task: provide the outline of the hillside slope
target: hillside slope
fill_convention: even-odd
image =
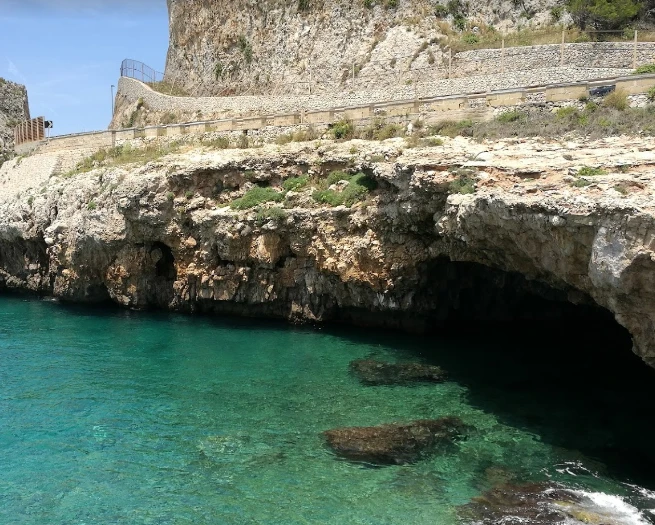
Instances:
[[[307,92],[309,82],[336,87],[353,75],[379,74],[382,81],[401,71],[446,65],[447,59],[439,40],[452,26],[464,23],[474,32],[476,24],[490,24],[500,31],[551,23],[550,9],[562,2],[555,0],[495,0],[487,3],[480,0],[457,1],[440,4],[429,0],[357,0],[351,3],[340,0],[259,0],[212,1],[202,0],[168,0],[170,23],[170,43],[165,78],[195,95]]]

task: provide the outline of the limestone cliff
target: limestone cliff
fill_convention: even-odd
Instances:
[[[550,8],[560,3],[556,0],[494,0],[490,2],[467,0],[440,3],[429,0],[358,0],[349,2],[341,0],[298,0],[290,2],[283,0],[168,0],[170,20],[170,42],[166,70],[166,79],[195,95],[307,92],[309,83],[328,89],[342,85],[352,76],[378,75],[383,82],[408,69],[421,69],[443,65],[444,55],[438,41],[456,20],[474,30],[476,23],[487,23],[501,30],[525,26],[537,26],[551,22]]]
[[[17,123],[30,118],[26,87],[0,78],[0,164],[9,157],[10,153],[13,152],[14,128]]]
[[[655,216],[653,205],[655,154],[648,139],[611,139],[587,144],[516,140],[479,144],[460,138],[446,139],[444,145],[409,150],[404,141],[290,144],[247,150],[194,149],[146,164],[101,168],[70,178],[52,178],[50,183],[0,202],[0,282],[3,288],[35,291],[72,301],[112,301],[131,308],[157,307],[187,312],[198,311],[321,321],[333,319],[416,330],[450,318],[499,318],[529,315],[529,297],[543,297],[562,307],[573,304],[608,309],[633,336],[635,352],[655,366],[655,261]],[[360,199],[351,207],[318,203],[315,192],[336,169],[366,178],[368,191],[350,193]],[[257,207],[235,206],[235,200],[254,188],[266,196]],[[350,184],[337,175],[326,196],[346,191]],[[602,165],[608,172],[588,168]]]

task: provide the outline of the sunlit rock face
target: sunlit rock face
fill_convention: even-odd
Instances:
[[[6,192],[0,203],[0,281],[5,288],[30,290],[72,301],[112,301],[128,308],[161,308],[179,311],[273,317],[299,321],[338,321],[416,331],[432,329],[451,321],[570,318],[582,313],[604,310],[631,333],[635,352],[650,364],[655,363],[655,294],[653,238],[654,230],[652,168],[655,157],[648,139],[620,138],[584,143],[517,139],[478,143],[463,138],[445,139],[443,145],[412,149],[402,138],[381,142],[312,142],[219,151],[193,146],[152,162],[100,168],[70,177],[52,177],[47,184],[20,192]],[[602,166],[604,171],[583,187],[572,183],[579,179],[570,175],[583,163]],[[461,186],[463,169],[471,187]]]
[[[510,30],[522,21],[522,13],[530,12],[530,24],[536,27],[551,22],[550,8],[558,4],[553,0],[529,0],[519,3],[508,0],[460,2],[457,10],[450,12],[436,10],[434,2],[423,0],[361,2],[300,0],[291,2],[283,0],[241,0],[233,1],[169,0],[170,40],[166,70],[166,79],[196,95],[206,95],[306,93],[311,82],[319,92],[349,82],[359,85],[374,75],[373,84],[397,82],[396,74],[412,69],[418,71],[448,63],[439,41],[454,22],[454,14],[469,21],[472,28],[479,24],[489,24],[501,30]]]
[[[0,164],[8,158],[9,154],[13,151],[14,141],[14,128],[19,122],[30,119],[27,91],[24,86],[0,78]]]

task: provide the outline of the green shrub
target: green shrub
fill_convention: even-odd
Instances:
[[[202,143],[205,146],[216,149],[226,149],[230,147],[230,139],[226,136],[220,136],[213,139],[203,140]]]
[[[166,195],[167,200],[169,201],[173,201],[175,197],[174,193],[172,192],[168,192]]]
[[[526,119],[526,114],[519,110],[510,110],[500,114],[496,117],[496,121],[503,123],[510,123],[515,122]]]
[[[577,178],[570,184],[574,187],[585,187],[590,185],[592,183],[585,179],[579,178]]]
[[[341,181],[350,181],[351,177],[352,176],[342,171],[332,171],[326,179],[326,184],[328,187]]]
[[[578,26],[584,30],[589,26],[598,29],[612,30],[622,28],[627,23],[637,17],[641,10],[642,6],[641,2],[633,0],[567,0],[567,9]]]
[[[556,113],[556,117],[561,119],[566,118],[573,116],[577,116],[578,112],[577,108],[576,108],[572,106],[568,106],[566,107],[562,107],[557,109]]]
[[[645,65],[639,66],[634,72],[634,74],[648,74],[655,73],[655,64],[647,64]]]
[[[298,11],[305,12],[305,11],[309,11],[310,7],[310,0],[298,0]]]
[[[590,113],[592,113],[596,111],[599,107],[600,106],[596,103],[592,101],[589,101],[585,106],[585,112]]]
[[[362,173],[349,177],[342,172],[333,172],[331,175],[334,181],[330,185],[342,180],[346,180],[350,183],[340,192],[328,189],[315,191],[312,196],[316,202],[333,206],[345,205],[349,207],[364,199],[369,192],[377,189],[377,182],[373,179]]]
[[[655,87],[651,87],[648,91],[647,94],[647,98],[650,102],[654,102],[655,100]]]
[[[271,208],[263,208],[257,211],[256,219],[258,223],[263,223],[271,220],[278,221],[286,219],[287,215],[286,211],[282,207],[278,206],[275,206]]]
[[[299,177],[295,177],[287,179],[283,182],[283,186],[284,190],[289,191],[297,191],[301,189],[307,185],[309,181],[309,176],[301,176]]]
[[[628,94],[626,90],[621,89],[617,89],[605,96],[602,103],[606,107],[612,108],[619,111],[623,111],[629,108]]]
[[[360,186],[365,188],[369,191],[373,191],[378,188],[378,184],[376,180],[361,172],[353,176],[350,180],[350,185],[355,185]]]
[[[467,33],[463,35],[462,39],[465,44],[472,45],[478,44],[480,41],[480,39],[478,35],[474,33]]]
[[[352,138],[355,130],[353,123],[347,120],[342,120],[333,124],[331,130],[332,135],[336,139],[345,139]]]
[[[470,119],[466,119],[461,121],[443,121],[435,125],[430,126],[428,129],[428,135],[442,135],[451,137],[462,136],[470,137],[474,135],[474,128],[478,126]]]
[[[230,205],[231,208],[237,210],[244,210],[253,208],[260,204],[267,202],[278,202],[283,200],[283,195],[272,188],[268,187],[262,187],[256,186],[247,191],[245,195],[242,197],[233,201]]]
[[[97,207],[97,205],[95,201],[92,200],[88,202],[87,207],[88,210],[91,211],[95,210]]]
[[[475,193],[475,179],[473,170],[463,169],[457,169],[452,172],[457,176],[450,184],[449,187],[451,193],[470,194]]]
[[[249,64],[252,62],[253,54],[252,45],[247,39],[245,35],[240,35],[238,39],[238,45],[244,56],[245,61]]]
[[[602,168],[598,168],[586,166],[584,166],[578,170],[577,175],[579,177],[586,177],[593,176],[606,175],[607,171],[603,170]]]
[[[185,197],[188,201],[189,200],[194,197],[194,192],[189,190],[185,192]]]

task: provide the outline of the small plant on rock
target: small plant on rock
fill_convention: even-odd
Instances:
[[[293,177],[288,179],[284,181],[282,186],[285,191],[297,191],[303,188],[308,184],[309,180],[309,176],[301,176],[299,177]]]
[[[261,224],[262,223],[273,220],[274,221],[279,221],[283,220],[287,218],[287,213],[281,206],[275,206],[270,208],[263,208],[258,210],[256,218],[257,222]]]
[[[244,210],[253,208],[260,204],[267,202],[279,202],[283,200],[284,196],[280,193],[269,187],[262,187],[256,186],[247,191],[245,195],[240,198],[233,201],[230,205],[231,208],[237,210]]]
[[[581,177],[598,176],[605,175],[608,173],[604,169],[595,167],[583,166],[578,171],[576,176]]]
[[[461,168],[459,169],[455,169],[452,173],[457,177],[450,183],[449,188],[451,193],[470,194],[475,193],[475,182],[476,182],[473,171],[468,169]]]

